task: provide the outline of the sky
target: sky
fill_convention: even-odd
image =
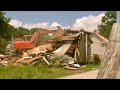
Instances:
[[[85,29],[87,31],[92,31],[93,29],[97,29],[97,25],[101,23],[101,19],[104,14],[106,11],[5,11],[6,13],[5,17],[11,17],[11,20],[9,24],[10,24],[17,28],[18,27],[20,26],[26,28],[30,29],[33,28],[37,27],[40,28],[40,27],[43,28],[47,28],[45,29],[57,26],[60,26],[64,28],[69,28],[74,30]]]

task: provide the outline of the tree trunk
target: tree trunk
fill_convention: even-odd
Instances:
[[[120,79],[120,23],[116,23],[114,24],[113,25],[112,29],[109,39],[109,41],[106,45],[106,50],[104,54],[104,56],[101,62],[101,64],[97,77],[97,79]]]

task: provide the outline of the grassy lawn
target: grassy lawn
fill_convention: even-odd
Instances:
[[[99,65],[95,65],[91,64],[89,65],[85,65],[87,66],[79,69],[80,70],[76,70],[72,71],[74,70],[67,70],[62,68],[64,67],[56,66],[48,66],[46,65],[42,66],[44,65],[40,66],[38,65],[32,66],[15,66],[17,67],[10,66],[8,67],[0,66],[0,79],[52,79],[65,76],[70,75],[72,75],[78,73],[89,71],[94,69],[95,68],[99,68]]]
[[[86,65],[87,66],[79,69],[84,72],[92,70],[99,69],[100,65],[101,64],[90,64]]]

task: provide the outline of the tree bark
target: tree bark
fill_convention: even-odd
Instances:
[[[120,79],[120,23],[116,23],[114,24],[113,25],[112,29],[109,39],[109,41],[106,45],[106,50],[104,54],[104,56],[101,62],[101,64],[97,77],[97,79]]]

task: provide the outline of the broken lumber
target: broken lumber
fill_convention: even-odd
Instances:
[[[50,64],[44,56],[43,59],[49,66]]]
[[[25,63],[29,64],[37,60],[42,58],[44,56],[39,56],[41,55],[37,56],[36,56],[30,59],[26,59],[26,60],[23,58],[22,58],[18,61],[16,62],[19,63]]]
[[[69,67],[70,66],[65,66],[64,69],[73,70],[78,70],[80,68]]]
[[[27,51],[29,55],[34,54],[38,55],[39,54],[43,52],[45,53],[45,52],[49,50],[53,50],[52,45],[50,44],[44,44],[46,45],[41,45],[32,49],[31,49]]]

